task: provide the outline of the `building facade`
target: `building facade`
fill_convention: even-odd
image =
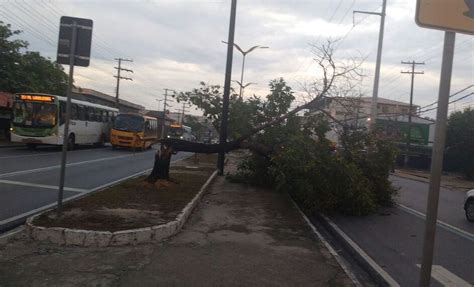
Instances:
[[[79,88],[73,88],[72,94],[72,98],[79,100],[91,102],[93,103],[111,107],[116,107],[116,101],[115,97],[92,89],[83,88],[77,87]],[[145,111],[145,107],[133,103],[119,98],[119,111],[123,113],[138,113],[143,114]]]

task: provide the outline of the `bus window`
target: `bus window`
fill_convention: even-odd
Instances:
[[[65,123],[66,112],[67,108],[66,102],[59,102],[59,111],[60,115],[59,119],[60,119],[59,125],[61,125]]]
[[[71,104],[71,112],[70,119],[73,120],[77,120],[78,118],[77,104]]]
[[[103,123],[107,123],[107,111],[101,110],[101,118]]]
[[[86,116],[85,111],[86,113],[84,106],[78,105],[77,108],[78,120],[83,121],[85,121],[86,120]]]
[[[84,106],[84,120],[87,121],[91,121],[92,119],[91,112],[91,108],[86,106]]]
[[[97,122],[101,121],[100,116],[100,110],[96,108],[93,108],[93,121]]]
[[[98,122],[102,122],[102,114],[101,116],[102,111],[100,109],[96,108],[95,107],[95,111],[96,119],[94,119]]]

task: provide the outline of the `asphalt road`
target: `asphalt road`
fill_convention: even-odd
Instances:
[[[0,230],[11,227],[12,222],[56,202],[57,198],[61,155],[61,150],[56,147],[43,147],[33,151],[22,148],[0,148]],[[114,150],[110,147],[96,148],[83,148],[68,152],[68,157],[65,182],[64,199],[76,197],[123,179],[151,169],[153,164],[155,150],[151,149],[143,152],[136,152],[124,149]],[[189,153],[180,152],[172,157],[173,161],[189,156]]]
[[[424,218],[428,186],[427,183],[396,177],[392,177],[392,182],[400,189],[396,207],[381,209],[378,214],[364,217],[347,217],[341,216],[332,218],[337,225],[353,240],[381,267],[396,281],[402,286],[418,286],[422,250],[424,231]],[[437,232],[436,236],[432,286],[474,286],[474,224],[467,222],[464,216],[463,205],[465,191],[441,188]]]

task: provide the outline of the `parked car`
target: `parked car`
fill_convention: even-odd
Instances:
[[[466,193],[466,199],[464,205],[465,212],[467,220],[473,222],[474,222],[474,189],[471,190]]]

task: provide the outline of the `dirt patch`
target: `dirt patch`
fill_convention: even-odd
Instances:
[[[121,230],[148,227],[165,223],[175,219],[180,212],[197,193],[215,169],[199,163],[195,163],[192,157],[180,162],[180,166],[172,167],[170,175],[173,182],[165,181],[159,181],[155,184],[150,184],[145,181],[146,176],[128,180],[120,184],[92,194],[64,205],[62,214],[59,218],[55,210],[43,214],[34,221],[35,225],[50,227],[59,227],[112,232]],[[198,157],[210,162],[216,155],[199,155]]]

